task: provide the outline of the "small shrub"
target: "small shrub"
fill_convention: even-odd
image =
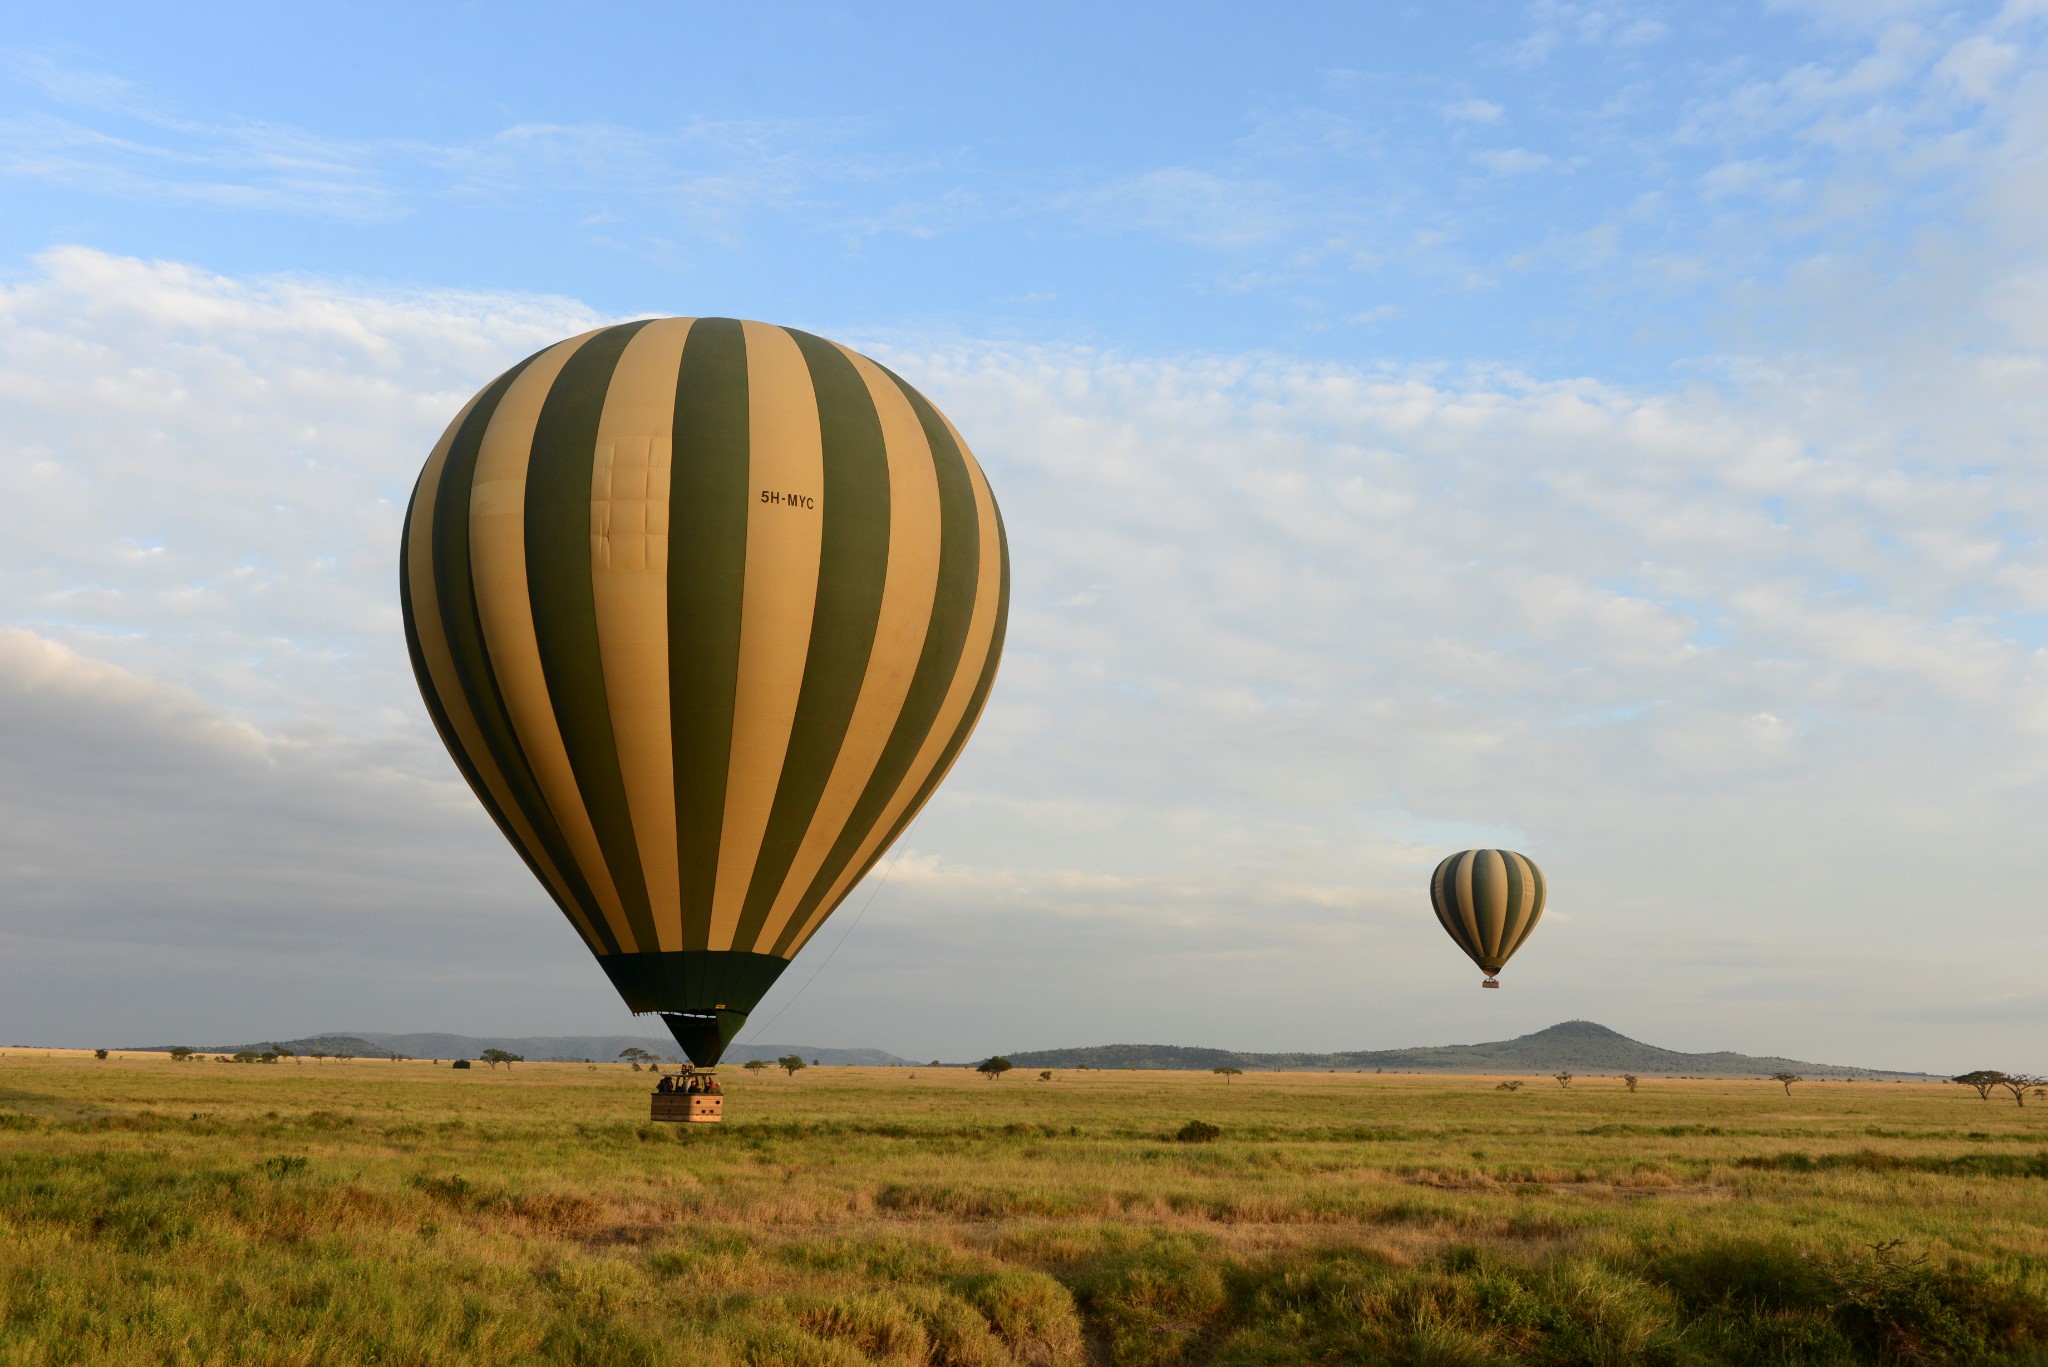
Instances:
[[[1208,1143],[1220,1138],[1222,1132],[1219,1126],[1200,1120],[1190,1120],[1175,1133],[1174,1138],[1180,1143]]]
[[[451,1066],[455,1069],[467,1070],[471,1068],[472,1064],[467,1058],[455,1060]]]

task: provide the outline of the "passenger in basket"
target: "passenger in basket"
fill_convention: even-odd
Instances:
[[[663,1074],[655,1089],[658,1094],[672,1094],[675,1090],[674,1079],[668,1075]]]

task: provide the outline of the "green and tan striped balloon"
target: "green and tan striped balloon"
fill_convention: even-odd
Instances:
[[[661,1012],[694,1060],[713,1063],[768,987],[916,815],[958,756],[988,697],[1005,636],[1009,569],[1002,521],[982,471],[955,429],[920,393],[868,358],[804,332],[749,321],[675,318],[608,326],[547,348],[495,379],[458,414],[426,462],[407,513],[400,582],[412,663],[434,723],[472,788],[636,1012]]]
[[[1546,898],[1545,878],[1533,861],[1518,853],[1504,850],[1483,849],[1463,851],[1443,859],[1431,878],[1430,897],[1437,917],[1449,935],[1485,973],[1484,987],[1499,987],[1495,977],[1533,930],[1542,914]]]

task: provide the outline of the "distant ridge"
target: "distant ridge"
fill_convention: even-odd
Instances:
[[[324,1034],[296,1039],[276,1039],[224,1045],[213,1044],[188,1046],[203,1054],[232,1054],[244,1051],[264,1052],[281,1046],[296,1055],[307,1056],[316,1052],[335,1057],[355,1057],[388,1058],[394,1056],[393,1051],[382,1047],[359,1035],[339,1034]],[[126,1046],[122,1052],[167,1052],[173,1045]]]
[[[1019,1068],[1068,1068],[1205,1070],[1220,1067],[1296,1070],[1334,1069],[1434,1073],[1471,1072],[1509,1073],[1566,1070],[1589,1073],[1696,1076],[1766,1076],[1779,1071],[1796,1072],[1810,1078],[1929,1076],[1924,1074],[1808,1062],[1773,1056],[1751,1056],[1732,1052],[1686,1053],[1642,1043],[1592,1021],[1572,1020],[1515,1039],[1480,1044],[1329,1053],[1252,1053],[1209,1048],[1156,1045],[1115,1045],[1022,1052],[1005,1055]]]
[[[534,1037],[480,1037],[434,1032],[403,1034],[359,1032],[326,1034],[290,1039],[279,1038],[224,1045],[194,1045],[198,1053],[231,1054],[246,1050],[260,1051],[281,1045],[302,1056],[318,1052],[337,1057],[476,1058],[484,1049],[497,1048],[519,1054],[531,1061],[616,1061],[622,1051],[637,1047],[673,1062],[681,1059],[681,1052],[674,1040],[653,1035],[550,1036]],[[735,1045],[726,1052],[725,1061],[738,1064],[757,1058],[770,1061],[793,1052],[821,1064],[843,1066],[905,1066],[909,1061],[878,1049],[776,1044]],[[135,1046],[132,1052],[167,1052],[172,1045]]]

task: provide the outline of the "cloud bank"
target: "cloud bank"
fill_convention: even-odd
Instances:
[[[2005,345],[1957,354],[1929,344],[1920,381],[1874,390],[1857,370],[1784,361],[1660,393],[1509,372],[1104,351],[884,335],[864,341],[950,412],[986,463],[1012,534],[1016,589],[1006,666],[980,732],[938,801],[762,1009],[778,1037],[873,1044],[916,1057],[1133,1038],[1269,1049],[1449,1042],[1590,1016],[1657,1042],[1940,1069],[1991,1060],[2038,993],[2037,822],[2048,766],[2041,341],[2015,326]],[[235,279],[71,247],[46,254],[0,293],[0,731],[11,738],[0,761],[0,1040],[104,1041],[330,1029],[613,1030],[624,1011],[463,789],[421,714],[400,641],[392,559],[409,482],[447,415],[497,368],[595,320],[568,300],[388,291],[330,281]],[[1421,887],[1443,852],[1482,841],[1525,849],[1551,873],[1556,911],[1493,994],[1436,930]]]

